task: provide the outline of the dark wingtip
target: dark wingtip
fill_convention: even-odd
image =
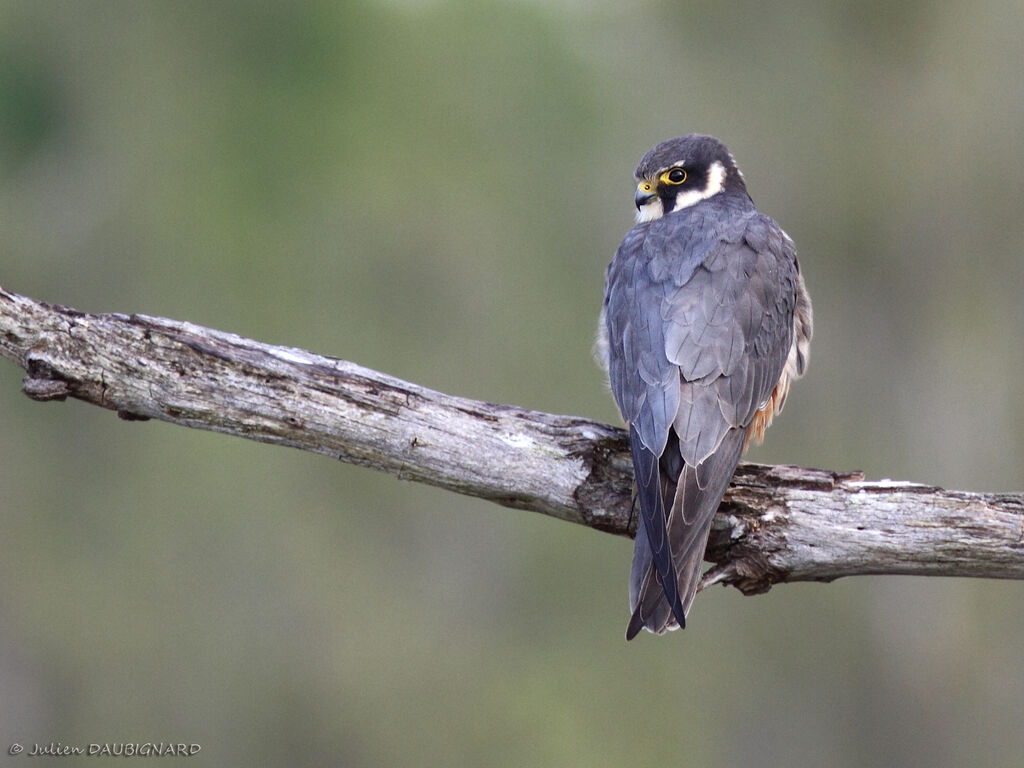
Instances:
[[[639,612],[633,614],[627,627],[625,638],[627,642],[635,638],[639,633],[643,626],[643,622],[639,617]]]
[[[659,467],[659,457],[646,447],[635,424],[631,422],[629,426],[629,443],[634,466],[635,485],[640,506],[642,522],[647,532],[648,540],[654,544],[652,554],[653,562],[662,591],[674,616],[682,627],[685,622],[685,612],[679,590],[679,581],[672,554],[667,543],[667,515],[662,497],[661,474]],[[641,626],[645,623],[640,616],[635,614],[630,625],[639,621]]]

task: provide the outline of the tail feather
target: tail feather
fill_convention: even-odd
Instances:
[[[671,610],[681,621],[685,615],[677,590],[678,576],[673,560],[669,521],[667,511],[670,507],[672,497],[668,493],[669,488],[665,484],[658,456],[644,445],[635,426],[630,425],[629,439],[634,468],[637,496],[639,501],[642,523],[638,528],[643,528],[645,535],[642,557],[650,564],[651,574],[644,583],[655,583]]]
[[[734,473],[744,446],[746,429],[731,429],[725,435],[718,449],[697,467],[674,461],[659,461],[659,480],[662,492],[657,497],[669,511],[665,530],[675,581],[668,590],[664,589],[659,568],[656,564],[645,526],[638,527],[631,574],[630,597],[631,618],[626,633],[627,640],[632,639],[642,628],[657,634],[685,626],[685,617],[694,599],[700,580],[703,557],[713,517]],[[674,464],[682,467],[676,478],[663,471]],[[678,442],[671,440],[665,451],[678,451]],[[675,600],[666,599],[666,593],[674,596]]]

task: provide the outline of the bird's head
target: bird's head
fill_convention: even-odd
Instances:
[[[692,134],[663,142],[647,152],[636,169],[635,175],[638,182],[635,195],[638,222],[650,221],[672,212],[688,207],[725,191],[738,191],[746,194],[742,176],[726,146],[713,137]]]

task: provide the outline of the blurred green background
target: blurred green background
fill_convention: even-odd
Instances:
[[[964,2],[495,2],[38,2],[0,1],[0,284],[19,293],[89,311],[139,312],[178,318],[357,362],[453,394],[614,421],[617,416],[590,351],[605,266],[632,219],[632,170],[643,152],[662,139],[697,130],[722,137],[740,162],[755,201],[795,238],[817,315],[810,370],[754,459],[839,469],[969,490],[1020,491],[1024,464],[1024,261],[1024,7],[1019,0]],[[1020,766],[1024,757],[1024,587],[1018,583],[886,577],[781,587],[753,599],[719,588],[697,599],[688,631],[623,643],[631,542],[295,452],[158,423],[127,423],[92,405],[33,403],[19,393],[21,369],[0,360],[0,737],[8,743],[184,741],[203,745],[190,765],[639,765]]]

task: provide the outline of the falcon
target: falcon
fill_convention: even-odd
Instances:
[[[748,443],[761,440],[768,425],[784,405],[791,382],[805,372],[812,332],[812,313],[793,242],[774,220],[756,211],[740,171],[727,147],[713,137],[693,134],[663,142],[646,153],[636,170],[636,224],[626,235],[608,267],[596,351],[608,373],[611,392],[628,430],[639,512],[629,590],[631,616],[625,636],[628,641],[644,629],[657,634],[683,627],[700,581],[703,555],[714,514]]]

